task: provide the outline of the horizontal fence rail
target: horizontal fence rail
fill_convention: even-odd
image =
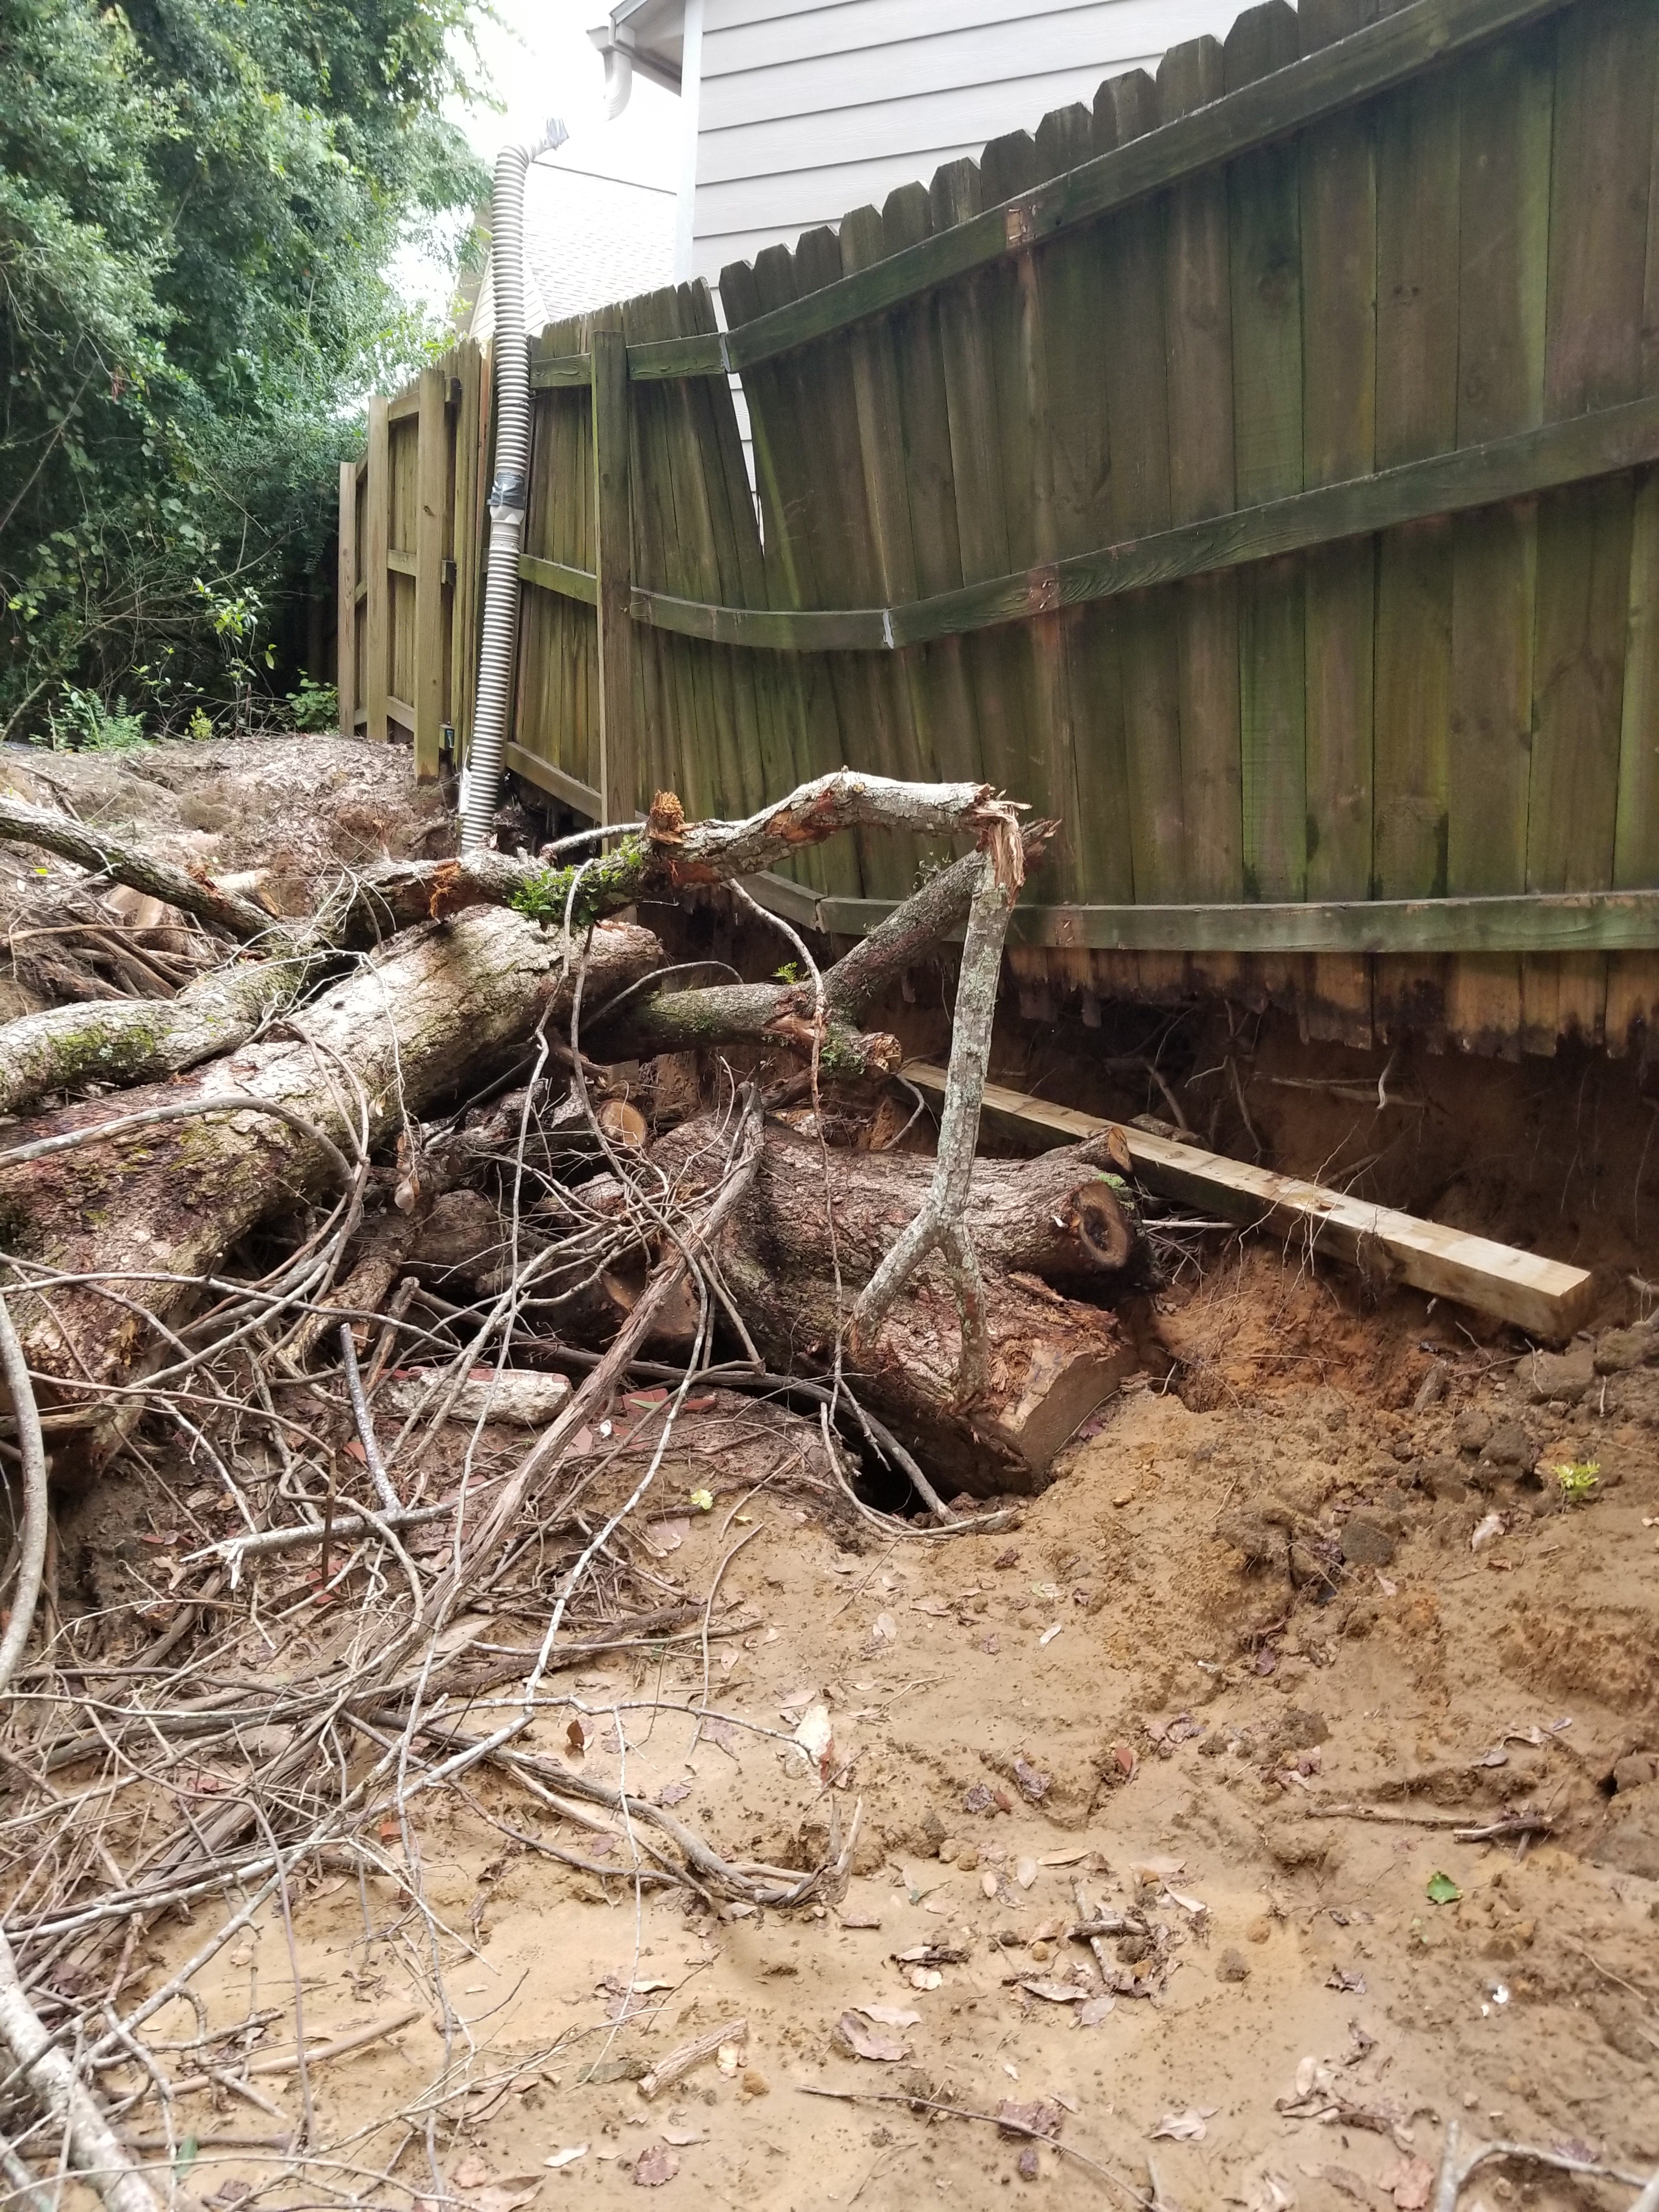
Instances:
[[[1659,23],[1650,0],[1266,0],[1220,40],[1200,39],[886,200],[721,272],[720,297],[688,284],[550,325],[531,346],[533,432],[509,769],[546,802],[615,821],[672,787],[694,812],[740,813],[842,762],[896,775],[984,779],[1062,824],[1017,915],[1009,957],[1028,1012],[1074,992],[1171,1002],[1205,993],[1293,1009],[1309,1033],[1362,1045],[1407,1030],[1479,1051],[1553,1050],[1567,1036],[1623,1049],[1659,1030]],[[341,472],[342,726],[410,733],[422,774],[469,738],[491,452],[489,359],[466,345],[371,414],[368,461]],[[842,937],[868,928],[944,854],[852,838],[802,854],[757,894],[794,922]]]

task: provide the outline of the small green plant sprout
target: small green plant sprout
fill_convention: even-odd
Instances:
[[[337,726],[339,714],[338,691],[335,685],[317,683],[308,676],[302,678],[297,689],[287,696],[295,729],[301,732],[325,732]]]
[[[52,750],[128,751],[145,744],[143,716],[129,711],[126,697],[119,697],[111,709],[95,692],[80,689],[64,681],[60,686],[61,699],[48,708],[49,744]]]
[[[784,963],[774,971],[774,979],[786,985],[793,985],[802,980],[799,964],[795,961],[790,960]]]
[[[1598,1486],[1600,1474],[1599,1462],[1592,1461],[1559,1463],[1554,1470],[1563,1503],[1569,1506],[1588,1502]]]
[[[204,709],[198,705],[192,712],[187,727],[186,733],[189,738],[198,742],[210,739],[214,733],[212,722]]]
[[[1461,1888],[1454,1880],[1443,1872],[1437,1870],[1430,1878],[1426,1885],[1426,1894],[1429,1900],[1437,1905],[1459,1902],[1462,1894]]]

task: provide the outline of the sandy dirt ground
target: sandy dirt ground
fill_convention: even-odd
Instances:
[[[595,1834],[494,1781],[419,1800],[383,1831],[384,1872],[335,1871],[290,1899],[295,1949],[273,1911],[198,1983],[216,2023],[252,2015],[250,2097],[214,2086],[178,2101],[174,2131],[198,2144],[192,2185],[221,2208],[258,2185],[309,2096],[331,2185],[360,2203],[596,2206],[651,2186],[684,2207],[991,2205],[1030,2187],[1060,2204],[1424,2207],[1447,2124],[1644,2173],[1659,2163],[1659,1374],[1646,1336],[1607,1335],[1540,1375],[1401,1295],[1362,1315],[1346,1290],[1257,1243],[1164,1304],[1195,1411],[1172,1389],[1132,1387],[1012,1528],[893,1542],[860,1522],[703,1471],[712,1510],[690,1502],[683,1465],[654,1501],[665,1596],[714,1597],[706,1658],[700,1632],[550,1676],[533,1745],[667,1808],[726,1852],[809,1868],[858,1813],[854,1873],[838,1904],[723,1917],[682,1888],[654,1885],[627,1822],[598,1814]],[[1510,2165],[1477,2175],[1465,2206],[1626,2204],[1629,2189]],[[294,2075],[295,1960],[308,2049],[404,2017],[392,2033]],[[160,1984],[204,1938],[202,1918],[152,1931],[140,1963]],[[643,2077],[669,2053],[706,2036],[709,2055],[654,2096]],[[445,1718],[489,1722],[515,1705],[511,1686]],[[1594,1465],[1581,1502],[1565,1502],[1557,1468]],[[1066,1932],[1084,1916],[1123,1923],[1093,1944]],[[1042,2143],[992,2124],[1010,2109]]]

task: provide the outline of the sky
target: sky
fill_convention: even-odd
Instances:
[[[488,77],[505,113],[482,105],[453,112],[481,158],[490,162],[503,140],[534,137],[549,114],[560,115],[571,136],[557,157],[559,163],[672,189],[678,177],[679,104],[676,97],[636,76],[629,106],[613,123],[604,118],[603,62],[586,35],[588,26],[605,21],[605,0],[495,0],[498,22],[481,24],[478,42]]]
[[[491,165],[502,143],[535,140],[550,115],[561,117],[570,137],[546,162],[673,190],[678,182],[681,144],[680,104],[676,96],[636,76],[628,106],[614,122],[605,118],[603,60],[586,36],[587,27],[606,19],[605,0],[494,0],[495,21],[478,25],[477,45],[484,87],[499,106],[484,98],[468,106],[455,102],[448,111],[486,165]],[[391,274],[404,299],[441,316],[447,308],[451,282],[441,257],[428,250],[410,246],[398,256]]]

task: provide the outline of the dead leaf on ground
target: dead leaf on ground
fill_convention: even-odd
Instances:
[[[1041,1978],[1022,1978],[1018,1986],[1032,1996],[1048,2002],[1063,2004],[1085,2002],[1091,1992],[1071,1984]]]
[[[665,2125],[661,2130],[664,2142],[672,2146],[684,2147],[697,2144],[708,2140],[708,2132],[692,2127]]]
[[[904,2061],[909,2055],[909,2047],[892,2034],[883,2031],[875,2022],[860,2011],[849,2010],[841,2015],[831,2032],[831,2045],[844,2055],[875,2063],[891,2063]]]
[[[449,2178],[453,2186],[458,2190],[469,2191],[482,2187],[493,2178],[494,2170],[486,2161],[475,2154],[469,2154],[458,2162],[452,2171]]]
[[[676,1517],[648,1524],[642,1532],[646,1546],[659,1557],[665,1557],[680,1547],[690,1531],[690,1517]]]
[[[691,1795],[691,1785],[684,1781],[675,1780],[665,1784],[659,1793],[657,1802],[660,1807],[671,1807],[683,1802]]]
[[[1217,2108],[1188,2107],[1178,2113],[1166,2113],[1150,2133],[1152,2140],[1204,2141],[1207,2132],[1206,2122]]]
[[[888,2027],[901,2029],[918,2023],[922,2016],[918,2011],[903,2008],[877,2005],[866,2005],[858,2008],[866,2018]]]
[[[583,2143],[562,2148],[544,2161],[545,2166],[550,2169],[558,2170],[575,2163],[587,2154],[588,2144]]]
[[[659,2187],[672,2179],[679,2171],[680,2162],[676,2152],[665,2142],[660,2141],[651,2143],[641,2154],[635,2164],[633,2179],[635,2185],[645,2187]]]
[[[1115,1996],[1109,1993],[1090,1998],[1081,2008],[1077,2016],[1079,2025],[1084,2027],[1091,2027],[1099,2024],[1115,2008]]]
[[[498,2186],[488,2186],[478,2191],[471,2201],[476,2212],[520,2212],[532,2202],[539,2186],[538,2178],[527,2188],[509,2189]]]
[[[1434,2169],[1425,2160],[1413,2157],[1403,2159],[1390,2173],[1383,2177],[1379,2185],[1392,2195],[1397,2212],[1425,2212],[1436,2179]]]
[[[1031,1803],[1040,1802],[1048,1793],[1052,1784],[1052,1776],[1028,1762],[1022,1757],[1017,1756],[1014,1761],[1014,1776],[1023,1796]]]

